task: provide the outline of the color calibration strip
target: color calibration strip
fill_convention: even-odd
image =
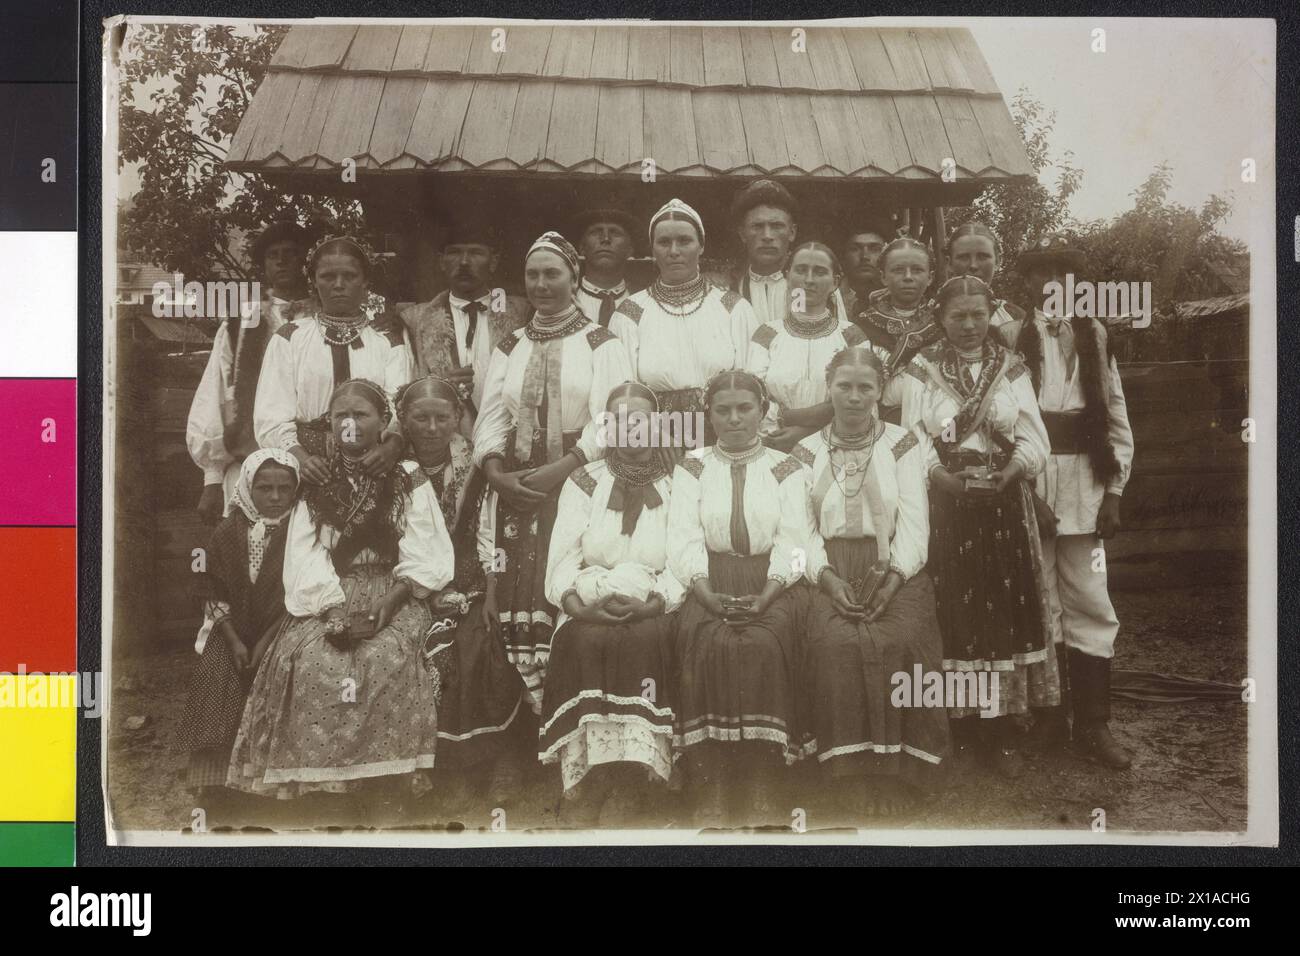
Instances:
[[[0,865],[73,865],[75,852],[75,760],[78,688],[76,639],[77,321],[77,6],[67,0],[53,0],[6,13],[6,37],[0,45],[0,121],[6,130],[5,161],[0,164],[0,255],[12,294],[0,314],[0,564]]]

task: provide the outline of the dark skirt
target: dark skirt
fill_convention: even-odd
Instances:
[[[675,390],[656,391],[658,407],[661,412],[675,412],[685,415],[699,414],[703,421],[703,431],[702,436],[696,431],[693,436],[701,443],[695,447],[705,447],[715,443],[716,438],[703,403],[704,388],[688,388]],[[670,446],[659,449],[660,458],[670,475],[676,465],[690,449],[683,446]]]
[[[224,785],[230,756],[252,681],[252,674],[244,675],[237,670],[229,645],[218,627],[212,627],[193,675],[179,731],[180,746],[190,754],[186,783],[193,788]]]
[[[531,512],[517,512],[498,497],[496,529],[496,546],[505,556],[505,569],[496,574],[496,593],[504,643],[508,659],[517,669],[524,682],[530,706],[534,713],[540,713],[544,680],[557,610],[545,597],[545,581],[550,540],[557,513],[559,488]],[[504,469],[509,472],[547,465],[545,429],[537,430],[528,460],[519,460],[515,450],[515,430],[508,433]],[[563,435],[563,446],[567,454],[576,444],[579,433],[574,432]]]
[[[591,766],[614,762],[640,763],[666,781],[670,777],[674,718],[674,642],[676,613],[642,619],[631,624],[604,625],[568,620],[555,634],[547,672],[538,755],[542,763],[560,763],[565,790],[576,786]]]
[[[818,759],[835,776],[875,774],[906,775],[921,783],[948,753],[947,715],[941,699],[936,706],[915,706],[911,694],[904,699],[894,693],[901,673],[911,682],[922,674],[942,676],[942,645],[935,610],[934,587],[924,569],[901,586],[879,619],[871,623],[852,621],[837,614],[829,597],[819,591],[812,597],[805,648],[807,707]],[[830,564],[838,576],[851,583],[860,582],[878,555],[874,538],[830,539],[825,542]]]
[[[482,619],[483,600],[472,602],[465,617],[434,611],[435,622],[453,620],[455,628],[434,637],[450,642],[450,652],[442,656],[447,663],[438,718],[438,742],[437,761],[440,768],[460,768],[474,766],[496,758],[506,745],[508,731],[518,716],[525,689],[518,671],[508,658],[499,634],[485,626]]]
[[[730,743],[753,742],[769,744],[790,764],[804,753],[796,695],[799,678],[801,648],[799,644],[807,610],[807,588],[797,583],[778,596],[759,620],[735,625],[713,616],[691,595],[679,613],[677,656],[679,662],[678,727],[674,743],[679,755],[706,741]],[[709,552],[710,583],[715,591],[737,596],[760,593],[767,582],[769,555],[736,556]]]
[[[1021,480],[1001,494],[961,500],[938,491],[930,496],[931,530],[928,567],[934,583],[945,671],[994,671],[1000,675],[998,714],[1026,713],[1030,706],[1052,706],[1060,702],[1059,676],[1049,631],[1040,542],[1028,486]],[[978,708],[954,708],[949,716],[966,716],[979,712]]]

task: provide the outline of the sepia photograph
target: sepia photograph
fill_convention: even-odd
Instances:
[[[1278,845],[1276,548],[1275,23],[1254,19],[886,18],[804,21],[249,20],[121,16],[104,21],[103,781],[106,832],[115,845],[480,845],[817,841],[901,845],[1107,843]]]

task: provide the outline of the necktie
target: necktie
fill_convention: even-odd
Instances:
[[[477,323],[477,318],[483,307],[481,303],[477,301],[471,301],[465,304],[464,310],[468,321],[468,325],[465,340],[465,349],[471,350],[475,335]]]
[[[975,373],[975,367],[972,365],[964,365],[964,371],[965,381],[969,392],[974,393],[977,387],[977,379]]]
[[[602,327],[607,327],[609,323],[616,306],[616,296],[613,292],[605,291],[597,293],[597,297],[601,300],[598,319],[598,324]]]
[[[744,513],[744,499],[746,472],[746,464],[733,464],[731,468],[732,488],[732,503],[730,523],[730,532],[732,548],[737,555],[748,556],[751,550],[751,545]]]

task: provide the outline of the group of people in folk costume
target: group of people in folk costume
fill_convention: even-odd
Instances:
[[[1130,763],[1108,729],[1109,669],[1118,623],[1093,551],[1113,533],[1134,450],[1119,375],[1100,322],[1021,310],[990,291],[1002,252],[992,231],[975,222],[954,229],[944,249],[951,278],[934,289],[931,248],[879,224],[854,225],[840,249],[797,238],[797,205],[782,185],[761,180],[740,191],[732,213],[749,261],[722,282],[700,272],[706,225],[688,204],[672,199],[645,226],[657,274],[647,289],[629,290],[624,272],[640,230],[625,212],[593,209],[577,221],[577,248],[556,231],[538,237],[524,259],[525,302],[494,288],[499,248],[481,225],[452,225],[439,261],[448,289],[429,302],[393,310],[369,292],[373,255],[356,237],[308,241],[298,226],[275,224],[252,247],[269,289],[259,322],[220,330],[190,413],[188,446],[206,478],[199,509],[213,522],[197,666],[182,727],[191,784],[287,798],[322,790],[400,801],[436,786],[432,771],[456,770],[497,807],[518,799],[528,763],[558,764],[567,821],[594,824],[612,793],[635,804],[661,785],[692,792],[695,822],[789,820],[779,796],[782,767],[816,766],[846,810],[881,815],[914,806],[954,748],[980,748],[1003,774],[1021,775],[1026,721],[1110,768]],[[897,701],[898,678],[958,671],[997,679],[992,700]],[[699,413],[704,431],[691,449],[614,440],[607,422],[644,421],[663,412]],[[1068,237],[1049,236],[1016,263],[1032,294],[1083,265]]]

